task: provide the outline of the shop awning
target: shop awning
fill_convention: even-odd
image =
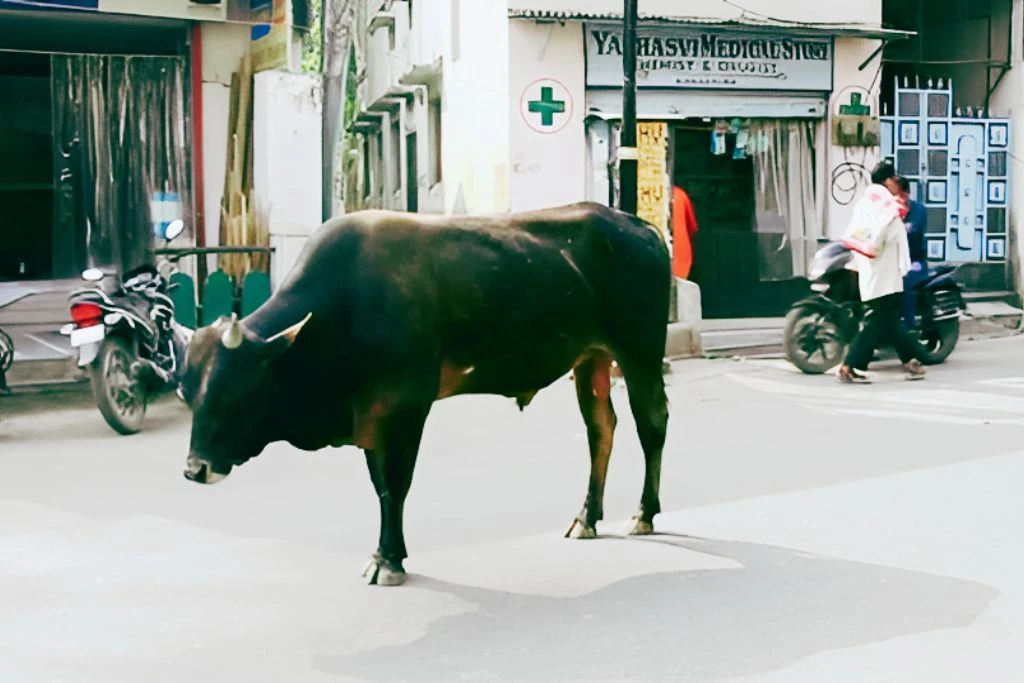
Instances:
[[[685,16],[642,14],[638,17],[643,24],[693,26],[741,31],[783,31],[797,35],[828,35],[892,41],[904,39],[914,36],[915,32],[857,23],[819,23],[763,20],[744,15],[731,19],[713,18],[697,16]],[[591,12],[524,9],[510,9],[508,13],[509,18],[554,22],[579,21],[623,21],[622,12]]]
[[[187,36],[188,21],[179,19],[135,16],[89,11],[34,11],[4,11],[17,6],[0,0],[0,33],[3,51],[70,54],[89,53],[180,56]]]

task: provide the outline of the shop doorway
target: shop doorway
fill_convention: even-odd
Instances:
[[[44,55],[0,52],[0,246],[0,280],[24,280],[47,279],[53,277],[53,250],[54,246],[52,210],[54,193],[51,79],[49,56]]]
[[[699,119],[680,120],[672,129],[672,182],[690,195],[699,229],[692,239],[693,263],[690,279],[701,287],[703,316],[707,318],[783,316],[792,302],[806,294],[807,280],[802,276],[806,250],[814,243],[813,235],[820,231],[815,195],[814,146],[813,124],[793,121],[753,121],[737,126]]]
[[[712,149],[713,123],[698,120],[684,122],[674,128],[673,183],[684,190],[691,198],[699,229],[692,239],[694,258],[690,279],[701,287],[703,312],[706,317],[731,317],[741,315],[746,306],[740,305],[757,284],[758,274],[755,238],[755,209],[753,165],[749,158],[735,159],[736,134],[725,135],[725,147],[717,155]]]
[[[150,210],[156,195],[177,197],[183,218],[191,218],[188,77],[186,57],[188,22],[100,13],[0,10],[0,281],[42,280],[76,278],[86,266],[133,267],[151,257],[154,216]]]

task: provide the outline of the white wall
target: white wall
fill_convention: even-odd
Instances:
[[[202,142],[203,158],[204,226],[207,246],[220,246],[221,203],[223,198],[227,163],[227,144],[229,127],[230,99],[230,89],[218,83],[203,83],[202,88],[203,110],[203,125]],[[215,256],[209,256],[207,261],[212,270],[217,260]]]
[[[512,211],[518,211],[567,204],[584,200],[586,195],[587,154],[584,126],[585,83],[583,26],[579,22],[542,24],[523,20],[511,20],[509,41],[510,74],[508,111],[511,131],[510,190]],[[557,80],[565,86],[572,99],[572,116],[566,126],[554,134],[540,133],[531,128],[520,113],[520,98],[530,84],[540,78]]]
[[[745,9],[756,19],[758,14],[778,19],[807,22],[859,22],[877,25],[881,22],[882,0],[864,0],[844,2],[837,0],[742,0],[732,5],[721,0],[639,0],[639,13],[650,15],[730,20],[737,20],[744,14],[738,6]],[[509,9],[527,9],[545,11],[580,11],[600,13],[623,13],[623,0],[508,0]]]
[[[455,58],[450,40],[446,51],[452,58],[445,62],[444,84],[445,96],[442,132],[445,207],[448,212],[486,213],[507,211],[509,207],[508,173],[509,155],[509,22],[505,3],[500,0],[461,0],[458,34],[459,56]]]
[[[202,52],[203,144],[205,228],[207,246],[216,246],[220,244],[220,229],[221,205],[227,161],[227,147],[230,107],[230,87],[232,74],[238,70],[242,56],[249,50],[250,32],[248,27],[243,25],[204,23],[201,28]],[[216,262],[216,256],[210,256],[207,260],[212,272]]]
[[[254,83],[253,157],[255,212],[259,220],[268,226],[271,236],[271,245],[277,249],[271,261],[271,277],[275,287],[291,268],[310,233],[321,224],[321,122],[322,108],[320,79],[314,76],[287,73],[279,71],[266,71],[255,75]]]
[[[357,30],[363,33],[358,43],[364,45],[365,78],[359,87],[360,102],[364,107],[377,102],[392,88],[399,86],[400,79],[415,66],[429,65],[444,57],[444,39],[448,36],[447,11],[448,3],[441,0],[422,0],[413,3],[413,14],[409,10],[409,3],[404,0],[396,0],[387,13],[371,10]],[[405,209],[405,194],[411,182],[417,184],[420,210],[427,212],[444,212],[444,186],[431,187],[427,171],[429,167],[429,133],[426,96],[422,89],[411,105],[398,112],[391,111],[382,121],[383,167],[378,167],[375,143],[371,143],[371,164],[377,184],[367,202],[368,207]],[[400,189],[396,194],[388,184],[390,151],[390,120],[396,114],[402,121]],[[407,153],[405,135],[411,132],[417,132],[418,177],[409,179],[404,161]],[[394,16],[394,50],[391,49],[392,36],[385,27],[370,34],[367,27],[378,14]],[[382,181],[384,185],[383,195],[378,188]]]
[[[840,237],[852,214],[853,202],[860,196],[870,176],[870,171],[880,159],[880,147],[862,147],[844,148],[832,145],[832,117],[838,114],[840,105],[850,103],[852,93],[859,93],[862,102],[871,105],[871,115],[880,115],[878,98],[881,78],[877,77],[881,64],[881,55],[877,55],[863,70],[858,67],[878,48],[878,41],[853,38],[836,38],[835,45],[834,87],[830,103],[829,123],[822,129],[827,153],[826,167],[818,175],[827,199],[825,235],[832,238]]]
[[[426,212],[488,212],[508,210],[508,22],[506,0],[458,0],[458,22],[452,14],[457,0],[415,0],[410,22],[409,4],[403,0],[395,0],[388,13],[370,13],[361,29],[364,33],[376,14],[394,18],[394,50],[389,29],[381,28],[366,37],[366,77],[360,87],[363,106],[372,107],[412,69],[441,65],[440,94],[442,101],[442,183],[431,183],[431,134],[427,93],[422,88],[409,108],[402,110],[401,189],[397,192],[385,184],[383,197],[370,205],[404,209],[406,192],[410,183],[417,184],[420,210]],[[407,153],[406,133],[417,132],[417,178],[408,179],[405,161]],[[391,161],[390,116],[383,119],[385,169]],[[379,174],[386,183],[390,171]]]
[[[187,0],[99,0],[98,11],[107,12],[206,21],[223,21],[226,16],[226,8],[228,0],[224,0],[220,6],[205,6],[191,3]]]
[[[942,22],[927,23],[924,29],[923,59],[949,59],[952,54],[959,60],[975,59],[980,61],[987,59],[990,38],[993,60],[1000,61],[1005,59],[1011,17],[1009,4],[1002,1],[992,3],[992,25],[991,36],[988,18],[951,17]],[[984,65],[977,64],[948,64],[941,67],[942,74],[953,82],[954,106],[965,108],[969,106],[977,109],[985,104],[986,86]],[[1009,112],[996,110],[993,106],[993,115],[1004,116]],[[993,84],[999,72],[993,68],[991,77]],[[1013,42],[1010,46],[1014,51],[1019,43]]]
[[[248,52],[250,47],[250,27],[246,25],[210,23],[202,23],[201,28],[203,59],[202,76],[204,83],[216,82],[230,87],[232,74],[238,70],[242,56]]]
[[[1008,220],[1008,233],[1011,239],[1007,251],[1012,268],[1015,290],[1024,297],[1024,242],[1021,238],[1021,213],[1024,208],[1024,167],[1019,160],[1024,158],[1024,46],[1024,0],[1014,0],[1012,12],[1011,69],[993,95],[990,107],[994,116],[1011,116],[1011,144],[1013,156],[1010,161],[1010,200]]]

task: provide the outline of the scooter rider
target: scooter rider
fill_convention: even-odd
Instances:
[[[857,266],[860,298],[868,306],[862,329],[853,341],[844,363],[840,366],[839,379],[845,383],[865,383],[870,381],[863,373],[880,343],[889,342],[896,348],[908,380],[924,379],[925,371],[919,359],[915,357],[921,348],[912,342],[901,325],[900,312],[903,295],[903,277],[909,270],[911,263],[904,224],[898,201],[900,193],[899,179],[891,162],[883,161],[876,166],[871,175],[872,183],[857,202],[843,242],[854,252],[853,258]]]
[[[907,178],[900,176],[899,183],[902,198],[908,208],[905,221],[911,266],[909,271],[904,277],[904,290],[902,315],[905,328],[909,330],[914,327],[916,311],[916,286],[928,278],[927,251],[926,245],[927,211],[923,204],[911,198],[909,194],[910,187]]]

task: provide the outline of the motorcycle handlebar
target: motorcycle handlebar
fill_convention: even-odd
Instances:
[[[276,247],[192,247],[190,248],[167,248],[154,250],[155,255],[165,257],[170,261],[175,262],[187,256],[198,255],[198,256],[209,255],[232,254],[272,254],[276,252]]]

